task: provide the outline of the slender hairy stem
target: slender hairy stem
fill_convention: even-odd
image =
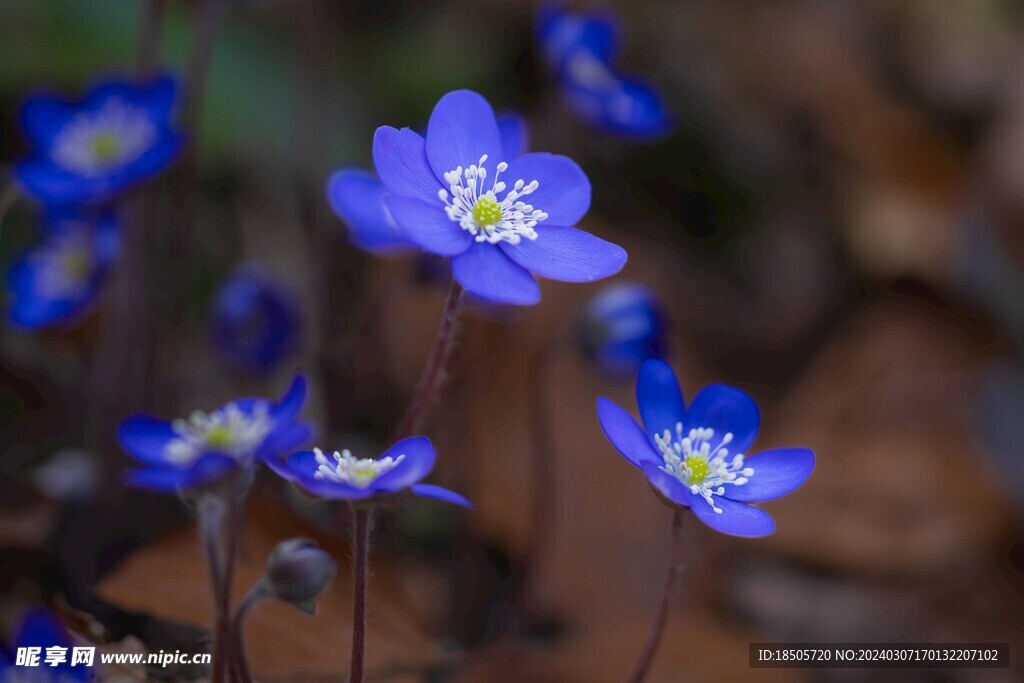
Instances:
[[[368,556],[370,509],[359,505],[354,511],[354,537],[353,576],[354,582],[353,617],[350,683],[363,683],[366,621],[366,606],[368,571]]]
[[[684,513],[682,509],[676,509],[673,516],[669,556],[669,565],[661,602],[645,646],[632,675],[629,679],[629,683],[641,683],[647,674],[657,651],[667,618],[675,583],[679,573],[679,564],[678,557]]]
[[[229,680],[234,681],[239,680],[240,673],[237,669],[235,647],[237,638],[233,631],[234,622],[231,618],[231,598],[234,581],[234,576],[240,542],[243,516],[244,499],[232,486],[226,495],[230,495],[224,527],[225,543],[221,598],[221,602],[218,611],[218,625],[219,635],[224,641],[223,652],[226,663],[226,670]]]
[[[11,181],[0,195],[0,225],[1,227],[7,213],[17,202],[22,195],[21,186],[15,181]]]
[[[224,683],[226,669],[225,634],[225,616],[222,612],[224,589],[224,569],[222,536],[224,512],[223,503],[219,498],[210,497],[201,500],[198,507],[200,534],[206,557],[211,582],[215,616],[212,683]]]
[[[529,374],[530,448],[530,507],[529,530],[523,563],[523,571],[512,617],[517,623],[512,627],[525,628],[531,602],[535,597],[537,576],[550,545],[555,498],[557,488],[556,465],[553,452],[551,426],[545,379],[559,346],[560,338],[554,338],[534,357]]]
[[[267,593],[262,581],[253,586],[239,604],[234,617],[232,629],[236,672],[239,680],[245,683],[251,683],[253,679],[246,655],[243,630],[243,622],[248,613],[255,604],[267,597]]]
[[[420,377],[413,399],[393,435],[393,442],[409,436],[419,430],[424,414],[440,384],[453,347],[457,324],[462,308],[463,290],[459,283],[453,279],[446,301],[442,319],[431,355]]]

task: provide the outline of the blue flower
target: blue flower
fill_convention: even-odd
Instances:
[[[375,166],[386,190],[383,200],[403,237],[425,251],[451,257],[452,276],[470,293],[493,302],[526,305],[540,301],[540,289],[533,275],[567,281],[590,281],[616,274],[626,262],[625,250],[573,227],[589,209],[591,194],[589,179],[568,157],[538,153],[512,157],[505,153],[499,129],[490,105],[478,93],[462,90],[442,96],[431,115],[425,139],[411,130],[382,127],[376,131],[373,147]]]
[[[45,218],[46,228],[40,242],[26,250],[15,259],[7,275],[9,298],[8,319],[16,327],[32,330],[75,321],[91,309],[117,257],[119,237],[119,228],[113,213],[106,210],[96,213],[79,210],[51,209]]]
[[[414,244],[403,237],[384,204],[385,186],[375,174],[359,169],[343,169],[332,174],[327,183],[326,191],[328,201],[334,212],[349,227],[352,243],[365,250],[376,253],[386,253],[398,250],[415,248]],[[496,117],[505,155],[515,158],[526,153],[528,142],[528,132],[525,123],[521,117],[510,112]]]
[[[311,438],[309,425],[297,421],[297,415],[305,399],[306,383],[304,376],[297,375],[284,397],[276,404],[266,398],[244,398],[233,401],[211,413],[196,411],[186,420],[167,421],[143,415],[131,416],[121,424],[118,435],[121,446],[144,466],[128,473],[127,481],[130,485],[158,491],[170,492],[212,482],[231,472],[247,467],[260,460],[267,460],[297,447]]]
[[[215,297],[210,320],[210,330],[215,350],[227,364],[248,372],[267,372],[289,357],[296,350],[300,321],[298,306],[294,296],[269,277],[253,267],[242,267],[235,270],[221,286]]]
[[[174,159],[182,145],[182,138],[170,127],[178,90],[174,80],[162,77],[141,86],[118,80],[106,82],[91,90],[83,101],[70,101],[47,95],[37,96],[27,101],[20,110],[21,125],[34,149],[34,155],[16,166],[16,177],[27,191],[48,205],[102,202],[111,199],[135,183],[156,175]]]
[[[80,662],[73,664],[73,644],[70,636],[58,619],[46,609],[33,609],[25,614],[14,632],[10,650],[0,647],[0,681],[13,683],[19,681],[72,683],[93,680],[96,661],[94,652],[92,667]],[[18,664],[16,653],[21,648],[37,648],[38,662]],[[55,654],[59,654],[63,661],[51,665],[46,662],[48,648]]]
[[[418,436],[400,440],[378,458],[357,458],[347,450],[329,455],[318,449],[295,453],[284,460],[268,459],[266,464],[282,477],[314,495],[329,499],[357,501],[383,498],[407,490],[418,496],[438,499],[467,507],[473,507],[469,501],[460,495],[439,486],[419,483],[432,469],[437,455],[428,437]]]
[[[538,20],[538,35],[543,53],[561,86],[563,97],[576,114],[595,127],[623,137],[648,140],[662,136],[671,129],[670,116],[658,92],[641,80],[621,75],[611,63],[621,43],[621,30],[617,17],[604,12],[573,13],[565,11],[561,5],[550,4],[541,9]]]
[[[580,319],[578,338],[585,354],[606,372],[616,376],[633,375],[645,360],[663,357],[666,340],[666,318],[660,302],[650,289],[637,283],[627,282],[616,282],[606,286],[588,302]]]
[[[689,407],[685,407],[682,393],[671,367],[659,360],[648,360],[641,368],[638,381],[637,396],[644,429],[622,408],[602,396],[597,403],[598,415],[606,436],[627,460],[644,472],[652,486],[668,501],[689,508],[705,524],[722,533],[752,537],[768,535],[776,529],[774,521],[765,511],[748,504],[776,499],[798,488],[812,473],[815,461],[813,452],[805,448],[780,448],[746,456],[756,437],[759,425],[759,411],[753,399],[741,390],[726,385],[711,385],[699,392]]]

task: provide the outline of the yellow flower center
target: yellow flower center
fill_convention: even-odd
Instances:
[[[231,445],[234,439],[234,435],[231,429],[223,426],[215,426],[210,428],[206,435],[206,446],[212,448],[225,448]]]
[[[706,459],[697,455],[692,455],[684,458],[684,463],[690,472],[687,483],[691,485],[703,483],[710,472],[709,462]]]
[[[481,227],[488,227],[496,224],[502,219],[502,214],[500,206],[494,198],[485,195],[479,198],[474,205],[472,212],[473,217],[477,225]]]
[[[98,134],[93,140],[92,145],[92,150],[96,159],[103,162],[110,162],[115,160],[119,157],[121,150],[121,144],[119,139],[116,135],[109,133]]]

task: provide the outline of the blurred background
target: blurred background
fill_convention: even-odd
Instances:
[[[204,567],[187,509],[177,499],[124,490],[119,480],[128,461],[113,439],[118,421],[134,411],[174,417],[242,395],[279,396],[296,368],[307,372],[314,392],[307,410],[325,448],[377,449],[401,415],[429,350],[443,303],[447,268],[414,255],[379,258],[355,248],[323,196],[326,177],[338,167],[371,167],[371,136],[378,125],[422,127],[441,94],[465,86],[527,119],[531,149],[571,155],[592,179],[594,204],[581,226],[628,249],[630,261],[615,281],[639,282],[657,294],[667,326],[658,350],[673,364],[689,397],[710,381],[737,384],[757,397],[765,420],[757,448],[804,444],[817,452],[817,470],[804,488],[768,507],[780,530],[765,540],[733,539],[690,524],[684,544],[685,574],[650,681],[1017,681],[1024,675],[1024,460],[1017,438],[1024,426],[1024,21],[1019,3],[996,0],[689,0],[575,4],[579,9],[616,11],[625,37],[616,65],[659,92],[671,124],[654,136],[629,136],[580,117],[537,42],[537,5],[516,0],[252,0],[223,6],[200,114],[189,131],[195,154],[124,201],[121,255],[93,309],[72,324],[39,331],[0,329],[0,631],[28,605],[48,602],[77,630],[107,647],[201,650],[210,610]],[[425,502],[401,506],[382,515],[375,534],[369,651],[371,681],[624,681],[646,635],[663,584],[671,515],[601,434],[593,406],[600,394],[633,409],[633,372],[605,368],[578,338],[579,315],[606,283],[570,285],[544,281],[541,305],[515,310],[470,306],[447,381],[425,429],[441,453],[435,481],[459,487],[478,507],[466,514]],[[1,0],[0,5],[0,159],[12,164],[29,153],[15,114],[24,97],[43,88],[78,97],[98,74],[133,73],[148,59],[181,74],[194,56],[195,27],[214,0]],[[239,588],[255,579],[277,540],[310,535],[339,557],[339,575],[313,619],[278,605],[260,605],[247,632],[254,670],[262,680],[339,680],[345,667],[350,614],[347,535],[334,510],[261,475],[247,519]],[[773,641],[1010,642],[1011,670],[749,670],[746,644]],[[272,312],[234,333],[255,338],[274,325],[273,351],[239,358],[224,352],[222,322],[242,273],[268,285]],[[9,210],[0,233],[0,260],[6,265],[39,235],[39,208],[24,200]],[[531,453],[540,440],[550,469],[543,552],[531,548]],[[163,7],[159,44],[140,42],[148,4]],[[189,680],[204,672],[171,668],[147,674]],[[523,615],[522,583],[532,561],[530,606]],[[107,672],[138,680],[146,671]]]

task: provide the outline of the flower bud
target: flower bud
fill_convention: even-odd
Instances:
[[[273,596],[311,614],[315,611],[314,599],[322,592],[335,576],[336,566],[334,560],[311,540],[299,538],[295,538],[280,543],[269,557],[263,583],[268,593]]]
[[[605,286],[588,302],[578,323],[577,341],[585,356],[605,372],[617,376],[625,376],[635,374],[644,360],[663,357],[666,344],[666,319],[661,305],[652,291],[639,283],[621,282]]]

